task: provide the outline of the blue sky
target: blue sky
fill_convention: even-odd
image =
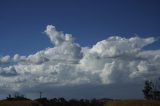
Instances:
[[[37,97],[37,91],[43,91],[46,96],[51,97],[82,98],[102,98],[106,97],[111,98],[121,98],[125,99],[132,98],[143,98],[142,92],[144,80],[148,79],[153,80],[160,75],[160,13],[160,0],[0,0],[0,84],[0,98],[4,98],[8,93],[17,91],[25,93],[28,97],[35,98]]]
[[[76,41],[83,46],[90,46],[94,44],[98,41],[105,39],[109,36],[113,35],[117,35],[126,37],[130,37],[136,35],[143,37],[153,36],[157,37],[160,36],[160,30],[159,32],[160,24],[160,9],[159,4],[160,6],[160,0],[75,0],[37,0],[13,0],[15,1],[9,0],[1,0],[0,3],[0,47],[1,55],[10,54],[8,55],[13,55],[17,53],[24,55],[27,55],[38,51],[47,47],[52,46],[50,43],[48,38],[42,33],[47,25],[50,24],[55,25],[57,29],[66,33],[71,33],[75,37]],[[155,45],[154,48],[159,47],[159,43],[157,43],[157,47]]]

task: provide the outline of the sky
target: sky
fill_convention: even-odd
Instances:
[[[160,29],[160,1],[158,0],[13,0],[1,0],[0,3],[0,80],[1,98],[3,98],[9,93],[18,92],[22,92],[27,96],[33,98],[37,98],[39,90],[40,91],[44,92],[44,96],[53,97],[80,98],[120,98],[124,99],[129,98],[143,98],[142,90],[144,81],[147,79],[153,79],[157,78],[160,71]]]

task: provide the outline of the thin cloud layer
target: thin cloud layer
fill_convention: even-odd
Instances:
[[[40,85],[53,87],[56,86],[70,86],[70,85],[74,86],[84,84],[102,85],[116,83],[126,83],[130,82],[135,83],[138,81],[142,81],[145,79],[158,77],[160,74],[160,50],[143,50],[144,47],[155,42],[155,38],[151,37],[147,38],[134,37],[128,38],[124,38],[116,36],[112,36],[104,40],[98,42],[91,47],[81,47],[79,44],[75,43],[71,34],[65,34],[56,30],[55,26],[48,25],[44,31],[49,38],[54,47],[50,48],[47,48],[36,53],[28,56],[22,56],[16,53],[13,57],[9,56],[0,56],[0,81],[1,79],[0,88],[7,88],[13,90],[19,90],[23,88],[33,88]]]

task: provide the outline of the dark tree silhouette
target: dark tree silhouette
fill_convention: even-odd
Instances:
[[[152,99],[153,99],[152,94],[152,88],[153,90],[152,86],[152,82],[151,82],[147,80],[146,82],[145,80],[145,83],[143,91],[145,99],[149,100]]]
[[[6,96],[6,100],[13,101],[18,101],[29,100],[31,99],[26,98],[22,93],[21,95],[18,93],[14,93],[16,94],[12,97],[10,93],[8,96],[7,98]]]
[[[154,82],[152,81],[147,80],[146,82],[145,80],[145,83],[143,91],[145,99],[150,100],[160,100],[160,85],[159,80],[155,80]]]

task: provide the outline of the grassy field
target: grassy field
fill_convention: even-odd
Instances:
[[[3,100],[1,101],[0,102],[0,106],[43,106],[37,102],[28,100],[22,101],[11,101]]]
[[[104,102],[104,106],[160,106],[160,101],[151,101],[147,100],[149,101],[145,100],[114,100],[112,101],[108,101]]]
[[[102,102],[102,106],[160,106],[160,101],[155,101],[139,100],[107,100],[109,101],[104,101]],[[35,101],[28,100],[20,101],[11,101],[3,100],[1,101],[0,102],[0,106],[42,106],[41,104]],[[80,106],[82,105],[78,105],[76,106]],[[50,106],[52,106],[51,104]],[[54,104],[53,106],[55,106]]]

